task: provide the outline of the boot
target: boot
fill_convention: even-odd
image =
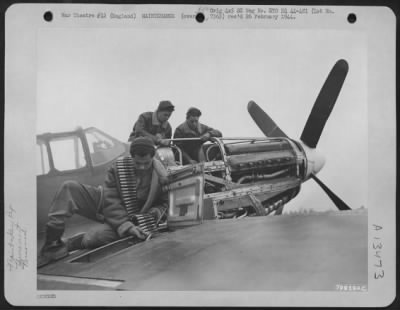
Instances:
[[[47,225],[46,228],[46,238],[45,243],[40,251],[37,261],[37,268],[41,267],[49,263],[63,258],[68,256],[68,250],[66,244],[60,239],[64,231],[63,229],[56,229],[51,227]]]

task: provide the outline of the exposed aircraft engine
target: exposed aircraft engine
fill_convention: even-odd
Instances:
[[[292,142],[288,139],[266,139],[263,141],[256,141],[237,143],[224,143],[225,153],[225,161],[229,167],[232,181],[240,184],[261,181],[273,178],[292,176],[303,177],[305,170],[305,157],[301,150]]]
[[[174,226],[187,225],[206,219],[219,218],[219,219],[266,215],[271,213],[280,214],[284,205],[298,194],[301,182],[305,179],[307,170],[307,160],[301,145],[287,138],[212,138],[213,143],[204,145],[204,150],[206,161],[197,165],[176,166],[172,165],[168,166],[170,173],[170,184],[167,188],[170,192],[170,201],[169,224]],[[170,157],[165,150],[159,153],[159,158],[164,160]],[[199,205],[200,211],[195,210]],[[183,219],[187,223],[182,223]]]

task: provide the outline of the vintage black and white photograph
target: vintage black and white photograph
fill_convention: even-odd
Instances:
[[[35,240],[31,252],[21,259],[21,239],[13,247],[7,264],[11,274],[27,268],[35,275],[36,294],[41,300],[57,304],[57,296],[68,296],[69,291],[79,291],[82,298],[98,291],[148,293],[149,300],[137,304],[162,305],[152,294],[159,291],[192,293],[211,292],[212,300],[219,294],[277,293],[279,302],[285,303],[284,293],[292,292],[297,299],[302,294],[346,294],[345,301],[369,294],[379,278],[384,276],[382,232],[392,229],[392,225],[371,217],[376,187],[371,188],[371,160],[378,155],[370,149],[382,133],[373,134],[376,124],[387,126],[389,140],[395,137],[391,114],[374,115],[377,123],[371,122],[371,53],[369,37],[361,15],[353,14],[354,10],[331,7],[203,6],[55,6],[50,10],[42,10],[33,40],[30,94],[28,122],[22,136],[29,141],[31,182],[30,229],[20,223],[24,208],[18,206],[19,192],[10,189],[5,211],[11,220],[10,238]],[[385,209],[394,210],[393,182],[380,199]],[[16,100],[20,93],[9,78],[11,99]],[[20,108],[13,106],[7,119],[17,119]],[[324,300],[318,299],[308,305],[322,305]],[[388,106],[395,108],[389,91]],[[375,12],[383,16],[391,14],[384,10]],[[387,48],[387,62],[394,50]],[[328,24],[316,27],[322,20]],[[242,305],[254,305],[250,300]],[[11,166],[16,164],[9,156]]]

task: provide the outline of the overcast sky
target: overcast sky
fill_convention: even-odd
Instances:
[[[367,204],[367,147],[368,143],[367,104],[367,61],[365,37],[356,32],[338,31],[243,29],[206,30],[150,29],[69,29],[42,29],[38,34],[37,91],[37,133],[71,130],[78,126],[87,127],[94,126],[125,142],[140,113],[155,110],[160,100],[170,100],[177,108],[170,120],[173,129],[183,122],[188,108],[194,105],[203,111],[201,122],[221,130],[225,136],[263,136],[247,112],[247,102],[252,99],[259,104],[291,138],[299,139],[305,123],[320,89],[335,62],[343,57],[349,64],[349,72],[336,105],[319,141],[318,148],[326,157],[326,164],[319,174],[319,178],[354,209]],[[288,204],[286,210],[297,210],[303,208],[319,210],[336,209],[331,202],[313,181],[305,182],[298,197]]]

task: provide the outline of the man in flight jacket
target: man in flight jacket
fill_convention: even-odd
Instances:
[[[70,251],[86,248],[95,248],[128,236],[134,236],[140,239],[145,239],[148,235],[138,227],[134,225],[122,201],[121,192],[118,180],[116,164],[114,163],[109,169],[103,186],[96,187],[73,181],[67,181],[60,188],[51,204],[49,212],[49,220],[46,225],[46,236],[45,243],[38,256],[38,266],[67,256]],[[167,182],[167,173],[161,162],[154,158],[155,148],[153,141],[145,137],[133,139],[130,149],[136,180],[136,195],[139,208],[157,217],[161,216],[161,210],[168,207],[168,198],[167,193],[162,193],[161,186]],[[76,213],[99,223],[84,234],[80,234],[64,242],[61,238],[64,233],[66,220]]]
[[[134,125],[128,141],[132,141],[135,137],[139,137],[144,136],[150,138],[158,146],[169,146],[169,140],[172,135],[172,129],[170,124],[168,121],[174,111],[174,107],[170,101],[165,100],[160,102],[156,111],[152,112],[145,112],[139,115],[138,119]]]
[[[222,137],[222,133],[218,130],[217,130],[199,122],[199,119],[202,114],[200,110],[192,106],[187,112],[186,117],[186,121],[177,127],[174,133],[174,139],[179,138],[198,138],[198,140],[186,141],[175,142],[177,146],[181,149],[183,157],[184,164],[193,164],[202,160],[199,158],[200,152],[202,148],[203,143],[207,141],[212,137]]]

